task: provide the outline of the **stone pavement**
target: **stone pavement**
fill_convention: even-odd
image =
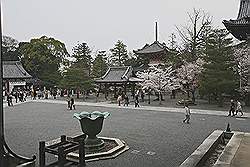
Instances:
[[[242,137],[240,143],[240,144],[231,163],[230,167],[250,167],[250,133],[245,133]]]
[[[150,106],[141,106],[137,108],[134,107],[134,105],[124,106],[123,105],[119,106],[116,104],[111,104],[107,102],[99,102],[95,103],[89,102],[75,102],[76,106],[78,105],[87,106],[100,107],[117,108],[121,109],[122,108],[137,110],[148,110],[153,111],[172,112],[184,112],[184,109],[182,108],[162,107]],[[191,114],[201,114],[212,115],[225,116],[229,115],[227,111],[211,110],[197,109],[192,109],[192,106],[190,106],[191,110]],[[66,101],[58,100],[45,99],[41,99],[39,100],[35,100],[32,102],[39,102],[50,103],[63,104],[67,105],[67,103]],[[250,113],[248,112],[247,113],[243,113],[245,114],[240,118],[250,118]],[[236,117],[239,118],[241,117]]]
[[[80,129],[79,122],[72,118],[73,112],[89,111],[93,111],[97,110],[110,112],[112,116],[105,121],[105,127],[100,136],[116,137],[125,141],[129,145],[131,149],[115,159],[102,161],[89,162],[87,166],[103,167],[116,166],[157,167],[166,166],[173,167],[178,166],[203,142],[207,135],[217,129],[225,129],[228,122],[231,124],[231,129],[246,132],[250,132],[250,126],[249,128],[250,119],[226,117],[214,115],[206,115],[205,111],[198,111],[204,114],[194,114],[191,124],[183,124],[182,120],[184,116],[181,108],[168,108],[143,106],[135,109],[132,105],[128,107],[118,106],[116,104],[76,102],[76,110],[71,111],[67,109],[67,101],[60,100],[30,100],[25,103],[18,102],[15,107],[5,107],[5,124],[6,138],[12,149],[24,156],[31,157],[33,154],[38,152],[38,142],[42,140],[48,141],[56,138],[63,134],[69,136],[78,134]],[[222,112],[221,114],[227,115],[227,112]]]

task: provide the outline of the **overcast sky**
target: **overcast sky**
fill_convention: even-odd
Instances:
[[[142,47],[147,43],[152,43],[155,39],[154,28],[156,20],[158,22],[159,36],[159,41],[167,43],[170,34],[177,31],[175,26],[185,25],[187,22],[187,12],[191,12],[193,8],[202,9],[209,13],[213,18],[213,22],[216,27],[223,28],[222,19],[233,19],[237,17],[239,4],[240,0],[2,0],[3,22],[3,34],[10,36],[20,41],[28,41],[32,38],[36,37],[40,37],[44,35],[55,38],[65,43],[65,45],[70,53],[73,46],[78,42],[87,42],[90,47],[94,50],[107,50],[113,47],[116,41],[120,39],[128,46],[129,50],[134,50]]]

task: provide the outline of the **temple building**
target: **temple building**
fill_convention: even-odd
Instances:
[[[99,84],[99,92],[100,92],[104,89],[105,98],[107,98],[109,91],[111,87],[113,88],[114,96],[115,97],[117,97],[118,94],[122,94],[122,93],[126,94],[128,89],[131,89],[132,95],[132,97],[135,93],[135,84],[142,81],[141,79],[137,78],[133,72],[133,68],[130,66],[126,66],[122,67],[110,67],[107,71],[102,77],[95,80],[95,84]]]
[[[149,63],[145,65],[164,65],[167,58],[173,54],[168,48],[165,43],[161,43],[158,41],[157,28],[157,21],[156,24],[156,31],[155,33],[156,37],[155,41],[151,44],[147,44],[143,47],[140,49],[132,51],[142,59],[147,61],[145,62]]]
[[[246,105],[250,106],[250,0],[241,0],[240,3],[240,7],[237,19],[233,20],[228,20],[230,21],[224,20],[223,23],[230,33],[236,38],[242,41],[247,41],[248,45],[248,86],[246,89],[246,90],[248,93],[246,97]]]
[[[33,77],[29,74],[27,72],[23,67],[20,61],[3,61],[3,83],[4,89],[5,91],[10,92],[15,88],[24,88],[26,85],[26,79],[29,79]]]

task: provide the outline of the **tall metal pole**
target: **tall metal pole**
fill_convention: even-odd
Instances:
[[[4,122],[3,105],[3,75],[2,58],[2,17],[1,0],[0,2],[0,166],[4,166],[5,160],[4,156],[5,158],[4,141]]]
[[[156,41],[158,41],[158,26],[156,21],[155,26],[155,33]]]

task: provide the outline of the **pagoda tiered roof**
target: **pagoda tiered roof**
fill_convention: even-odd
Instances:
[[[141,80],[135,76],[133,74],[133,68],[130,66],[125,66],[121,67],[110,67],[107,71],[102,77],[95,80],[96,83],[117,83],[134,82],[141,82]]]
[[[223,23],[228,30],[233,34],[233,36],[240,40],[246,40],[250,35],[250,0],[241,0],[240,7],[237,19],[236,20],[232,20],[232,19],[228,21],[226,20],[223,21]]]
[[[31,78],[33,77],[29,74],[28,73],[23,67],[20,61],[3,61],[3,79],[26,79]]]
[[[153,43],[149,45],[150,44],[146,44],[142,49],[134,50],[134,53],[137,54],[148,54],[157,53],[164,52],[168,52],[169,50],[165,44],[163,43],[158,42],[160,41],[157,41],[153,42]]]

